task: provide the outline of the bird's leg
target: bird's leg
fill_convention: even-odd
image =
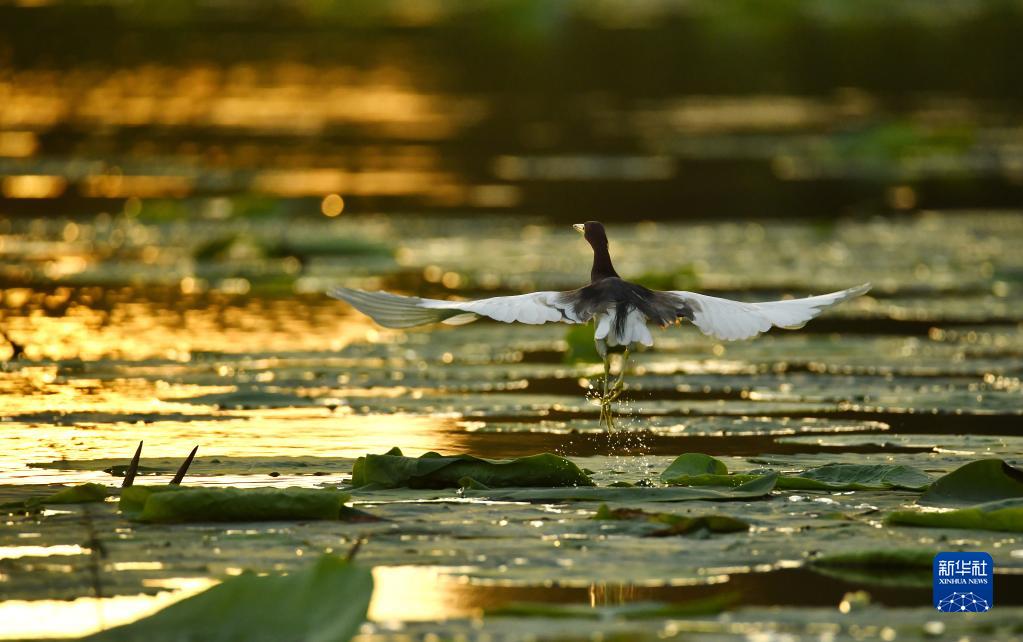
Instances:
[[[614,431],[615,427],[611,405],[612,401],[608,398],[602,398],[601,401],[600,422],[606,426],[609,432]]]
[[[603,393],[601,397],[601,422],[605,424],[610,432],[614,430],[615,426],[613,413],[611,404],[619,398],[623,391],[624,387],[624,378],[629,352],[627,347],[623,352],[618,376],[609,393],[607,384],[610,377],[610,359],[605,357],[605,375],[603,389]]]
[[[624,378],[626,370],[629,353],[628,349],[626,348],[622,355],[619,373],[613,385],[612,384],[610,395],[605,395],[609,403],[618,399],[624,390]]]
[[[619,374],[615,383],[612,389],[616,396],[622,392],[624,385],[624,378],[627,366],[627,362],[629,357],[629,350],[627,346],[622,355]]]
[[[603,378],[601,400],[606,399],[608,392],[608,385],[610,377],[611,363],[610,364],[611,358],[609,354],[605,354],[603,358],[604,374]]]
[[[615,418],[611,411],[611,402],[615,401],[615,396],[609,393],[608,385],[611,381],[611,355],[606,354],[604,357],[604,381],[601,394],[601,422],[607,426],[609,431],[615,430]]]
[[[604,378],[601,389],[601,413],[601,423],[608,423],[608,384],[611,379],[611,355],[605,353],[604,358]]]

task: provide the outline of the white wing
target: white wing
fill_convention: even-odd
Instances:
[[[869,283],[842,291],[807,298],[757,303],[739,302],[686,291],[670,291],[669,293],[683,300],[686,307],[687,316],[703,333],[724,340],[736,340],[750,338],[775,327],[790,329],[800,328],[827,308],[867,292],[871,287]]]
[[[327,295],[347,302],[383,326],[393,328],[405,328],[439,322],[455,325],[472,322],[482,316],[508,323],[542,324],[549,322],[579,323],[588,320],[576,318],[572,310],[571,302],[565,297],[565,293],[549,291],[468,301],[449,301],[397,295],[385,292],[372,292],[338,287],[329,291]]]

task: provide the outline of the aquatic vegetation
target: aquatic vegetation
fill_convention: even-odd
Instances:
[[[749,483],[764,475],[775,475],[777,488],[787,490],[860,490],[883,489],[923,490],[930,485],[931,479],[927,474],[908,466],[896,464],[880,464],[866,465],[842,463],[830,463],[794,474],[778,475],[774,473],[754,474],[728,474],[725,463],[706,455],[693,453],[680,456],[661,475],[661,479],[669,485],[684,486],[737,486]]]
[[[661,472],[660,478],[665,481],[682,476],[701,475],[705,474],[714,475],[726,475],[728,471],[726,464],[718,459],[701,453],[686,453],[677,457],[668,468]]]
[[[102,485],[94,483],[87,483],[69,487],[41,497],[31,497],[21,501],[5,503],[0,503],[0,511],[21,510],[38,510],[47,505],[76,504],[95,502],[102,502],[110,493],[110,489]]]
[[[995,213],[983,216],[928,214],[899,221],[839,221],[826,230],[793,223],[622,226],[614,237],[650,252],[626,257],[629,273],[676,270],[668,249],[683,246],[678,259],[698,265],[701,287],[748,300],[827,289],[845,279],[879,281],[876,293],[799,334],[769,335],[759,342],[719,344],[685,329],[664,336],[656,350],[630,354],[634,372],[621,401],[619,431],[607,437],[587,389],[600,383],[601,366],[571,357],[563,328],[527,327],[511,336],[496,324],[466,326],[457,332],[384,332],[363,324],[320,296],[258,290],[273,268],[304,292],[336,282],[453,298],[572,286],[578,255],[559,251],[572,238],[545,226],[526,231],[499,219],[445,221],[442,232],[418,219],[340,217],[322,224],[297,218],[282,227],[273,215],[209,220],[190,234],[144,217],[103,228],[78,220],[78,233],[98,246],[62,240],[67,220],[34,230],[16,220],[4,239],[2,277],[18,264],[30,271],[71,251],[112,252],[74,277],[0,292],[3,332],[26,351],[0,371],[0,501],[18,504],[86,483],[118,485],[129,470],[128,456],[145,439],[132,487],[107,490],[119,499],[10,512],[0,531],[0,621],[36,623],[19,637],[43,639],[69,618],[81,623],[74,636],[133,619],[247,569],[260,574],[298,573],[312,557],[366,540],[359,554],[379,586],[362,636],[371,642],[418,636],[559,639],[662,639],[667,616],[676,634],[734,639],[765,631],[816,639],[825,625],[837,638],[876,635],[890,625],[899,639],[958,637],[1006,639],[1019,617],[1017,505],[987,503],[989,488],[1011,498],[1013,472],[985,463],[950,489],[952,511],[930,511],[922,499],[964,463],[997,458],[1018,469],[1020,309],[1015,279],[1023,264],[1012,249],[1023,235],[1018,219]],[[992,551],[998,568],[1000,606],[986,616],[983,635],[971,621],[944,622],[944,634],[928,633],[930,591],[928,569],[869,554],[932,549]],[[296,487],[351,498],[328,519],[272,517],[262,507],[231,522],[199,509],[185,522],[136,521],[151,497],[225,488],[222,497]],[[265,276],[238,254],[192,263],[188,251],[202,240],[243,233],[265,244],[277,238],[347,238],[390,244],[402,230],[394,255],[355,260],[312,252],[295,275],[287,257],[261,259]],[[108,249],[102,236],[117,230],[159,243],[159,267],[135,259],[142,246]],[[221,294],[217,281],[241,270],[249,281],[249,294]],[[723,617],[686,612],[686,607],[724,593]],[[551,615],[496,615],[504,607],[540,600]],[[196,442],[201,444],[181,488],[167,486]],[[849,591],[869,591],[871,604],[838,609]],[[100,277],[125,289],[82,287]],[[632,519],[593,519],[601,508]],[[366,465],[387,487],[366,485]],[[715,533],[709,515],[737,530]],[[487,271],[496,259],[510,267],[497,276]],[[121,600],[133,600],[139,611],[116,611]]]
[[[592,487],[553,488],[463,489],[463,496],[471,498],[483,498],[495,501],[558,502],[622,502],[633,505],[640,502],[677,502],[706,500],[711,501],[735,501],[768,498],[775,485],[778,476],[772,473],[763,475],[731,488],[643,487]]]
[[[860,568],[867,567],[890,568],[923,568],[930,569],[935,555],[938,551],[931,548],[917,548],[903,549],[876,548],[872,549],[844,551],[820,555],[813,558],[811,562],[814,566],[823,567],[853,567]]]
[[[428,452],[417,458],[404,457],[396,446],[383,455],[367,455],[356,460],[352,474],[352,486],[357,489],[366,490],[402,487],[417,488],[456,488],[462,485],[462,480],[471,479],[476,484],[490,488],[514,486],[525,487],[592,486],[593,482],[573,463],[565,458],[547,453],[505,461],[490,461],[467,455],[444,456],[434,452]]]
[[[85,638],[93,642],[113,642],[145,639],[153,641],[276,642],[283,640],[300,640],[322,642],[347,642],[358,630],[365,619],[373,589],[371,570],[325,554],[317,561],[286,575],[258,575],[251,573],[229,578],[210,589],[172,605],[147,618]]]
[[[1005,499],[1014,499],[1023,498],[1023,472],[1000,459],[987,459],[968,463],[935,481],[919,499],[919,503],[925,505],[950,506],[982,503]]]
[[[727,533],[748,531],[751,525],[744,521],[724,515],[711,515],[689,516],[667,513],[652,513],[637,509],[621,508],[611,509],[606,504],[602,504],[592,519],[603,520],[640,520],[660,525],[664,528],[652,531],[645,536],[658,537],[677,535],[684,535],[696,532]]]
[[[968,529],[1013,532],[1023,532],[1023,497],[989,502],[954,510],[939,512],[910,511],[906,510],[892,512],[886,518],[886,523],[893,525],[951,529]]]
[[[691,600],[681,604],[672,604],[652,602],[636,602],[619,606],[603,606],[595,608],[591,605],[535,603],[527,602],[513,603],[484,611],[487,617],[500,617],[590,620],[604,621],[615,620],[640,620],[647,619],[680,618],[719,613],[738,601],[739,595],[728,593],[707,598]]]
[[[126,495],[122,493],[121,510],[132,519],[144,522],[177,523],[184,522],[233,522],[324,519],[337,520],[342,518],[345,503],[351,498],[349,494],[327,489],[287,488],[197,488],[168,486],[164,487],[133,487]]]

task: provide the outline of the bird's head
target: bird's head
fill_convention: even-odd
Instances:
[[[607,236],[604,227],[600,222],[594,221],[590,221],[580,224],[574,224],[573,228],[577,231],[583,234],[588,243],[594,248],[602,247],[606,248],[608,244]]]

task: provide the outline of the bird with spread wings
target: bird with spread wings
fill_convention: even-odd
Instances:
[[[592,221],[573,227],[583,234],[593,251],[590,283],[580,288],[568,291],[546,291],[465,301],[439,300],[338,287],[328,291],[329,296],[345,301],[384,327],[405,328],[435,323],[459,325],[485,317],[507,323],[542,324],[552,322],[576,324],[594,322],[596,347],[604,362],[604,376],[601,397],[601,419],[611,430],[614,426],[611,405],[622,393],[629,348],[636,344],[651,346],[654,341],[650,329],[688,321],[709,336],[729,341],[751,338],[773,328],[798,329],[827,308],[868,292],[870,283],[836,292],[805,298],[753,303],[735,301],[682,290],[656,291],[622,279],[615,270],[611,261],[606,232],[601,223]],[[623,355],[617,378],[610,386],[611,360],[609,348],[621,350]]]

